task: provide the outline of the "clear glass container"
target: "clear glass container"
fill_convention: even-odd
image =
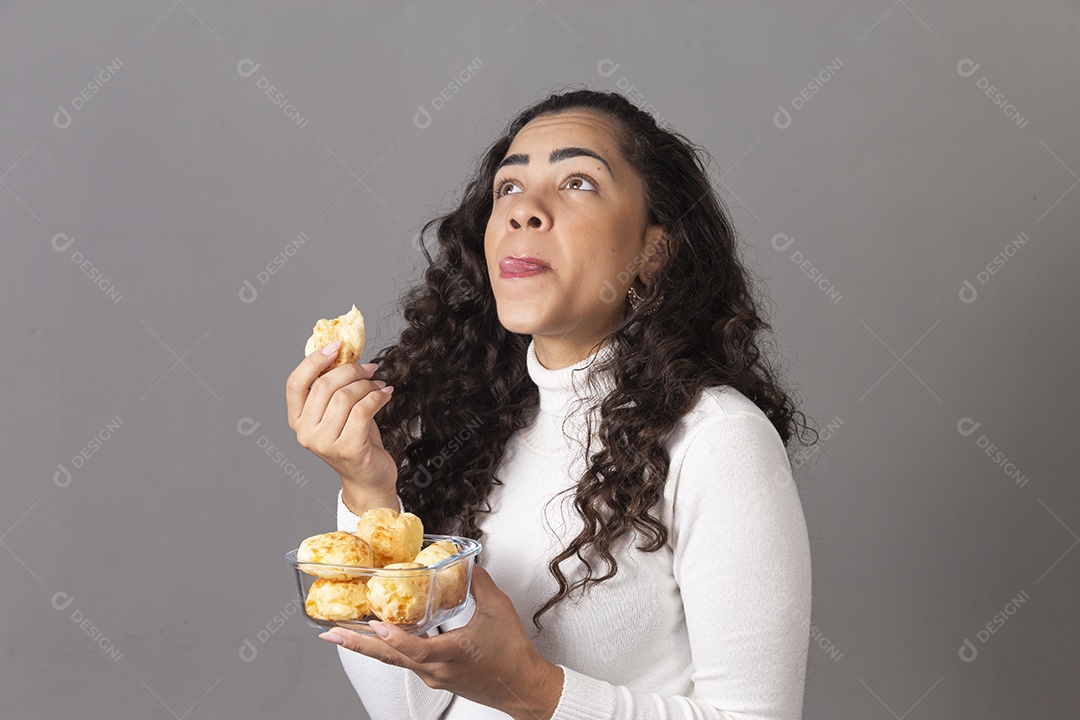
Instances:
[[[374,635],[368,624],[371,620],[385,620],[412,634],[421,635],[462,612],[468,599],[474,560],[483,547],[478,541],[458,536],[423,534],[422,549],[441,541],[453,543],[459,552],[432,565],[415,568],[382,568],[303,562],[297,560],[298,548],[287,553],[284,561],[293,568],[300,599],[304,606],[308,624],[322,631],[338,626],[365,634]]]

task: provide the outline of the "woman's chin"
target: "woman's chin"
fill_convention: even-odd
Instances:
[[[501,325],[509,332],[522,335],[533,335],[541,327],[540,323],[515,320],[504,321],[500,320]]]
[[[499,322],[507,331],[518,334],[532,335],[545,325],[546,315],[542,314],[537,308],[521,307],[507,308],[500,304],[498,311]]]

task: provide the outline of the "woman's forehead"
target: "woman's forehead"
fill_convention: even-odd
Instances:
[[[526,144],[545,145],[575,139],[575,144],[590,143],[597,149],[611,150],[613,127],[611,121],[593,113],[568,111],[556,114],[546,115],[534,119],[525,125],[517,134],[511,144],[511,149],[515,150]]]

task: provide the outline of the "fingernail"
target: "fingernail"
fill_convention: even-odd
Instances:
[[[370,621],[369,625],[379,637],[385,639],[389,637],[390,633],[389,629],[382,623],[378,621]]]
[[[386,382],[381,380],[374,380],[373,382],[377,387],[382,388],[386,386]]]
[[[334,342],[322,349],[322,354],[329,357],[336,354],[340,346],[341,342],[340,340]]]
[[[328,631],[319,635],[319,637],[328,641],[335,644],[339,645],[343,644],[343,638]]]
[[[380,366],[376,363],[366,363],[361,365],[362,368],[369,373],[372,373]]]
[[[380,392],[382,392],[388,395],[392,393],[394,388],[394,386],[390,385],[392,386],[387,386],[380,389]]]

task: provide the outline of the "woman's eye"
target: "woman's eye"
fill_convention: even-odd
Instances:
[[[582,174],[573,174],[563,185],[564,188],[577,182],[577,186],[570,188],[578,190],[596,191],[595,185],[591,178]],[[493,194],[496,199],[503,196],[515,193],[507,192],[503,192],[509,188],[517,187],[517,181],[512,178],[507,178],[496,183]],[[581,187],[583,183],[586,187]]]
[[[576,174],[570,177],[566,184],[568,185],[575,182],[582,182],[588,185],[588,188],[574,188],[577,189],[590,189],[595,191],[596,189],[591,179],[584,175]]]
[[[496,198],[503,196],[503,190],[509,185],[511,186],[516,184],[516,180],[511,178],[507,178],[497,183],[494,190],[494,194]]]

